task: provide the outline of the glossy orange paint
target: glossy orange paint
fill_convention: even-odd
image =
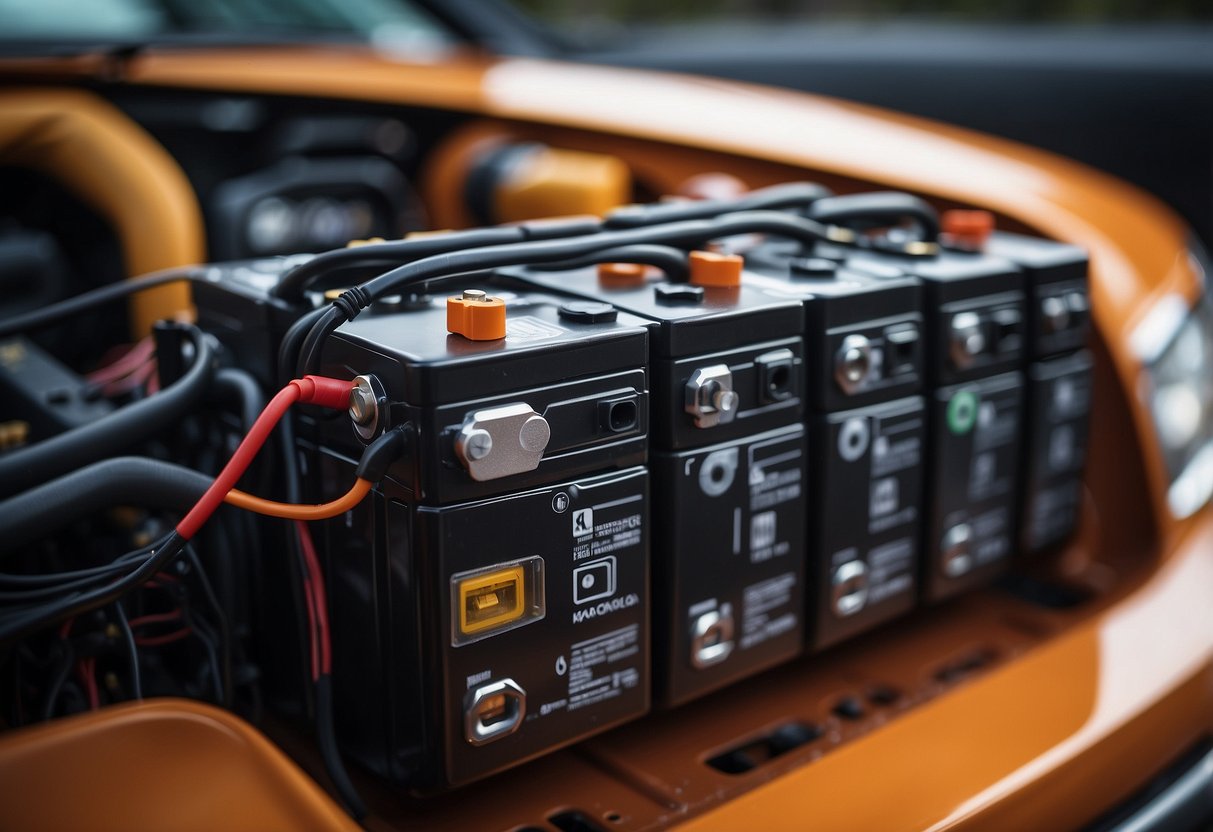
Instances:
[[[257,832],[273,829],[345,831],[359,828],[315,783],[260,733],[230,712],[190,700],[162,699],[121,705],[0,736],[0,827],[30,831],[80,829],[103,830],[222,830]]]
[[[132,277],[165,268],[203,262],[205,251],[201,212],[189,181],[174,159],[150,135],[113,106],[93,94],[80,90],[13,89],[0,92],[0,164],[33,168],[54,177],[111,223],[121,242],[128,272]],[[135,338],[148,334],[154,321],[189,307],[190,295],[187,283],[164,286],[135,297],[131,300],[132,327]]]

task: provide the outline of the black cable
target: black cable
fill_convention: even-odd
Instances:
[[[278,382],[283,385],[297,376],[297,366],[300,360],[303,342],[318,322],[332,307],[325,306],[312,310],[295,321],[285,334],[279,346],[278,361]]]
[[[207,391],[212,375],[213,350],[208,338],[195,327],[189,326],[188,331],[195,350],[193,363],[182,378],[153,396],[126,406],[96,420],[25,448],[0,455],[0,496],[7,496],[116,453],[174,424],[190,412]]]
[[[315,685],[317,705],[317,742],[327,771],[339,798],[347,811],[356,821],[361,821],[367,813],[365,804],[349,777],[339,752],[333,718],[332,687],[331,677],[325,673],[317,679]]]
[[[685,282],[689,274],[687,253],[675,247],[641,244],[604,250],[581,258],[554,263],[538,264],[533,267],[540,270],[551,270],[556,271],[578,269],[603,263],[617,262],[634,263],[654,266],[662,270],[669,282]]]
[[[65,300],[0,322],[0,338],[36,329],[44,328],[63,319],[111,302],[160,286],[175,282],[200,280],[204,270],[197,266],[190,266],[165,269],[142,276],[110,284],[81,294]]]
[[[389,265],[423,258],[453,250],[516,242],[527,239],[525,231],[519,226],[503,226],[499,227],[458,231],[410,239],[368,244],[333,250],[319,254],[285,273],[269,293],[274,297],[297,303],[302,301],[307,287],[319,277],[338,269],[354,266]]]
[[[92,464],[0,502],[0,553],[14,551],[33,541],[47,537],[59,529],[104,509],[125,505],[154,509],[188,510],[202,497],[214,478],[176,464],[142,457],[117,457]]]
[[[137,700],[143,699],[141,674],[138,653],[133,633],[120,600],[113,605],[118,623],[127,647],[130,669],[133,698]]]
[[[68,639],[63,639],[57,642],[63,652],[63,661],[59,666],[46,693],[46,700],[43,711],[43,721],[48,721],[53,717],[56,704],[62,689],[68,678],[75,663],[74,649]]]
[[[231,636],[230,625],[197,554],[192,546],[186,545],[184,555],[189,559],[208,605],[214,613],[215,623],[218,629],[220,661],[222,670],[219,701],[227,708],[232,706]]]
[[[41,579],[34,588],[0,593],[0,600],[7,604],[16,604],[31,606],[46,599],[64,595],[69,592],[86,589],[111,575],[130,569],[132,563],[150,552],[151,546],[125,554],[112,563],[94,570],[79,570],[83,572],[95,572],[96,574],[71,577],[72,573],[54,573],[46,575],[28,576],[12,576]],[[32,581],[24,585],[31,586]]]
[[[174,560],[184,548],[186,540],[174,531],[158,540],[151,553],[136,567],[126,575],[100,587],[71,595],[55,602],[0,617],[0,646],[9,644],[20,638],[84,613],[109,605],[139,586]]]
[[[885,226],[908,220],[917,225],[921,239],[930,242],[937,241],[939,233],[939,217],[934,207],[920,198],[901,192],[883,191],[858,193],[821,199],[809,206],[808,216],[822,222],[864,228]]]
[[[344,293],[315,322],[301,345],[299,367],[303,373],[312,372],[318,363],[320,347],[324,340],[344,322],[350,320],[379,297],[408,285],[445,276],[505,266],[555,262],[582,257],[609,249],[640,244],[692,245],[715,238],[750,233],[768,233],[812,243],[825,240],[849,245],[860,242],[853,232],[824,225],[813,220],[775,211],[755,211],[725,215],[715,218],[609,231],[578,237],[540,240],[445,253],[398,267]]]
[[[622,206],[609,213],[604,219],[604,227],[611,229],[632,228],[672,222],[712,218],[727,213],[802,208],[806,208],[818,200],[832,196],[832,192],[823,186],[813,182],[790,182],[754,190],[736,197],[721,199],[691,200]]]
[[[22,574],[0,573],[0,583],[12,586],[23,586],[38,587],[57,583],[62,584],[84,578],[95,578],[115,574],[129,568],[130,561],[146,554],[149,548],[127,553],[110,563],[94,567],[68,571],[34,574]]]
[[[602,226],[601,221],[593,217],[558,217],[515,224],[442,233],[403,240],[367,244],[334,250],[317,255],[286,273],[270,291],[271,296],[294,303],[303,302],[305,289],[318,278],[337,269],[368,266],[398,265],[447,252],[533,240],[578,236],[598,232]]]
[[[201,642],[207,655],[211,679],[216,703],[224,704],[224,692],[223,681],[218,658],[218,653],[214,638],[202,620],[187,612],[183,617],[184,621],[191,629],[196,638]]]

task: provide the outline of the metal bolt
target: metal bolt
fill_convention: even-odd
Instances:
[[[377,403],[373,392],[367,387],[355,386],[351,392],[349,415],[356,424],[363,425],[370,425],[377,417]]]
[[[486,291],[476,289],[465,289],[462,293],[462,299],[466,301],[483,302],[489,300]]]
[[[862,334],[854,333],[844,339],[836,355],[835,372],[835,379],[844,393],[851,394],[857,392],[867,379],[872,369],[872,347],[869,339]]]
[[[491,435],[486,430],[473,430],[467,434],[463,447],[465,455],[471,460],[479,460],[487,457],[492,450],[493,442]]]
[[[1064,329],[1069,325],[1070,311],[1069,307],[1061,297],[1051,296],[1043,299],[1041,303],[1043,320],[1049,332],[1057,332]]]
[[[739,404],[739,395],[736,391],[723,389],[717,389],[712,396],[712,403],[720,413],[722,421],[729,421],[732,414],[734,414]]]

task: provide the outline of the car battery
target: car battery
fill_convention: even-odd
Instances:
[[[357,378],[350,419],[314,422],[309,467],[324,499],[346,488],[363,444],[385,430],[405,430],[407,451],[363,505],[325,525],[322,552],[330,596],[335,711],[343,747],[373,770],[422,792],[469,782],[639,716],[649,710],[649,487],[646,467],[648,409],[647,323],[599,304],[592,316],[576,303],[528,290],[501,291],[489,283],[446,298],[380,305],[333,332],[320,358],[325,374]]]
[[[819,649],[858,634],[911,609],[916,601],[922,514],[922,467],[925,460],[926,418],[922,396],[924,342],[921,282],[891,266],[868,264],[865,272],[828,259],[802,256],[794,246],[768,242],[747,259],[756,271],[745,279],[773,296],[798,298],[804,304],[810,458],[808,495],[809,645]]]
[[[910,257],[866,251],[849,254],[837,249],[828,252],[863,270],[867,264],[890,265],[921,279],[923,287],[926,355],[928,448],[926,472],[927,512],[923,542],[922,597],[933,603],[990,580],[1009,565],[1017,544],[1015,520],[1019,495],[1023,441],[1023,371],[1028,350],[1024,272],[1012,261],[979,252],[943,250],[930,256]]]
[[[799,300],[775,298],[743,282],[741,257],[696,251],[690,255],[690,281],[671,282],[625,263],[558,272],[533,269],[510,270],[509,277],[578,296],[590,303],[606,303],[651,321],[650,364],[652,371],[652,451],[649,461],[654,483],[654,606],[655,696],[662,705],[677,705],[800,654],[804,642],[804,490],[807,453],[803,423],[803,313]]]
[[[985,251],[1017,263],[1025,272],[1028,284],[1028,330],[1030,362],[1027,372],[1026,473],[1024,479],[1019,527],[1020,549],[1029,554],[1051,549],[1069,538],[1077,524],[1082,494],[1082,480],[1090,417],[1093,359],[1086,347],[1090,331],[1090,305],[1088,283],[1088,258],[1083,250],[1074,246],[1011,233],[995,232],[986,242]]]

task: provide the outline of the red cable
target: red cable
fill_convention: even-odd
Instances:
[[[173,631],[165,634],[153,636],[140,636],[135,638],[135,642],[137,646],[146,647],[160,646],[176,642],[184,639],[188,637],[193,633],[192,628],[187,626],[179,630]]]
[[[182,615],[182,610],[178,609],[168,612],[144,615],[129,620],[128,626],[132,629],[149,624],[156,623],[160,623],[180,620]]]
[[[152,336],[148,336],[132,345],[112,362],[99,368],[88,374],[85,378],[90,384],[101,385],[115,381],[133,372],[138,369],[154,356],[155,343]]]
[[[95,676],[95,658],[89,657],[77,662],[76,669],[87,695],[90,710],[98,710],[100,706],[99,693]]]
[[[349,394],[353,382],[314,376],[306,376],[302,379],[293,380],[274,397],[262,412],[219,475],[198,502],[178,524],[175,531],[186,540],[191,539],[225,499],[226,495],[233,489],[269,437],[274,427],[295,402],[310,403],[333,409],[343,410],[348,406]]]
[[[310,575],[310,568],[305,562],[303,566],[304,572],[302,579],[307,618],[307,635],[310,654],[312,678],[317,679],[320,673],[319,639],[317,631],[317,626],[314,588]]]
[[[314,679],[331,673],[331,646],[325,587],[322,573],[313,540],[306,522],[296,521],[300,544],[311,582],[315,608],[315,631],[319,646],[319,665],[318,673],[314,666]]]

